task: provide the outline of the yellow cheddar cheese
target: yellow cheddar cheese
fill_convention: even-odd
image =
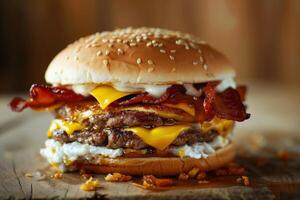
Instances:
[[[54,119],[56,120],[53,120],[48,130],[48,136],[49,138],[53,136],[52,135],[53,131],[57,129],[61,129],[65,131],[67,134],[71,134],[75,131],[80,130],[84,128],[84,126],[79,123],[73,122],[69,122],[62,120],[58,119]]]
[[[131,131],[137,135],[147,144],[160,150],[163,150],[171,144],[177,137],[182,131],[189,129],[192,125],[175,125],[173,126],[163,126],[151,129],[148,129],[140,127],[138,127],[128,128],[124,130]]]
[[[110,86],[106,85],[101,85],[103,86],[100,86],[91,91],[90,95],[94,96],[99,103],[101,108],[104,109],[113,102],[123,97],[134,93],[128,92],[122,92],[117,90]]]

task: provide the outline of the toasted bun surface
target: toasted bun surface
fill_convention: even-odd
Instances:
[[[207,158],[198,159],[190,158],[168,157],[160,157],[138,158],[99,158],[98,164],[91,164],[86,161],[81,162],[83,163],[77,163],[77,167],[88,170],[89,172],[100,173],[111,173],[118,172],[123,174],[132,175],[144,175],[167,176],[179,175],[182,172],[188,173],[193,167],[198,168],[202,171],[208,171],[212,170],[217,169],[227,164],[233,160],[235,156],[235,145],[232,143],[225,147],[216,151],[216,153],[211,155]]]
[[[220,53],[205,43],[190,35],[172,31],[155,28],[140,28],[136,29],[128,28],[126,29],[120,29],[110,32],[97,33],[80,39],[67,47],[58,54],[50,64],[46,72],[45,77],[47,82],[55,85],[78,84],[85,84],[94,83],[99,84],[122,83],[145,84],[153,84],[198,83],[216,80],[220,80],[231,77],[235,75],[233,68],[227,59]]]

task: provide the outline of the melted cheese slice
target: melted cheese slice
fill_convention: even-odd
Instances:
[[[73,122],[69,122],[58,119],[54,119],[56,120],[53,120],[48,130],[48,136],[49,138],[52,137],[52,134],[54,130],[60,129],[64,130],[68,135],[73,134],[74,131],[80,130],[84,128],[80,123]]]
[[[173,126],[163,126],[152,129],[148,129],[140,127],[138,127],[128,128],[124,130],[131,131],[137,135],[147,144],[157,149],[162,150],[163,150],[171,144],[177,137],[182,131],[189,129],[192,125],[175,125]]]
[[[113,102],[123,97],[134,93],[132,92],[122,92],[117,90],[110,86],[104,85],[102,86],[100,86],[91,91],[90,95],[94,96],[99,103],[101,108],[104,109]]]

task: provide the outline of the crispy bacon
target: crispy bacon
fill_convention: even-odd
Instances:
[[[220,93],[218,93],[215,89],[216,85],[214,84],[208,83],[204,88],[205,97],[203,105],[204,107],[205,113],[212,116],[218,116],[216,117],[232,120],[238,121],[242,121],[249,118],[250,114],[246,113],[246,109],[242,102],[241,97],[238,91],[234,89],[230,88],[229,88],[224,91]]]
[[[165,93],[158,98],[152,96],[147,93],[142,93],[138,94],[132,98],[127,100],[118,102],[118,105],[129,105],[139,103],[154,104],[158,104],[164,102],[170,98],[171,96],[175,96],[176,94],[183,93],[185,92],[185,88],[183,86],[177,85],[173,85],[167,89]]]
[[[181,85],[174,85],[168,88],[162,96],[158,98],[152,96],[145,92],[124,97],[111,104],[110,107],[119,106],[126,106],[136,104],[151,104],[172,103],[170,104],[186,103],[190,105],[194,105],[195,111],[195,121],[200,122],[211,120],[215,116],[220,118],[238,121],[242,121],[249,118],[250,114],[246,114],[246,109],[242,102],[245,98],[246,88],[243,86],[236,89],[229,88],[222,92],[217,92],[216,87],[220,82],[210,82],[201,86],[203,93],[201,97],[195,97],[185,94],[185,88]],[[54,87],[42,86],[34,84],[30,90],[30,99],[26,100],[18,97],[12,100],[10,104],[12,110],[19,112],[28,107],[35,109],[48,107],[59,103],[79,101],[86,99],[86,97],[79,95],[68,89],[59,87]]]
[[[19,97],[14,98],[10,103],[10,106],[13,111],[20,112],[24,110],[25,108],[29,107],[35,109],[48,107],[56,104],[59,103],[65,102],[80,101],[86,98],[85,96],[79,95],[68,89],[60,87],[51,87],[34,84],[33,84],[30,89],[30,98],[27,100],[24,99]]]

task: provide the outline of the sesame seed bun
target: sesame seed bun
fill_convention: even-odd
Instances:
[[[82,161],[77,161],[75,168],[85,169],[90,172],[97,173],[111,173],[118,172],[123,174],[132,175],[143,175],[168,176],[174,176],[179,174],[182,172],[187,173],[193,168],[199,168],[200,171],[209,171],[217,169],[224,166],[229,163],[234,159],[236,153],[235,149],[235,145],[232,143],[225,147],[218,150],[213,154],[206,158],[197,159],[193,158],[166,157],[156,157],[134,158],[126,158],[122,157],[118,158],[106,158],[98,157],[96,165],[95,163],[91,164],[88,160]],[[74,165],[71,165],[66,168],[74,169]]]
[[[219,52],[205,43],[194,37],[188,34],[155,28],[140,28],[136,29],[129,28],[125,29],[120,29],[110,32],[106,32],[98,33],[82,38],[68,46],[57,55],[50,64],[46,72],[45,77],[47,82],[55,85],[78,84],[86,84],[90,83],[101,84],[126,83],[141,84],[153,84],[198,83],[216,80],[220,80],[233,77],[235,74],[234,70],[228,60]]]

